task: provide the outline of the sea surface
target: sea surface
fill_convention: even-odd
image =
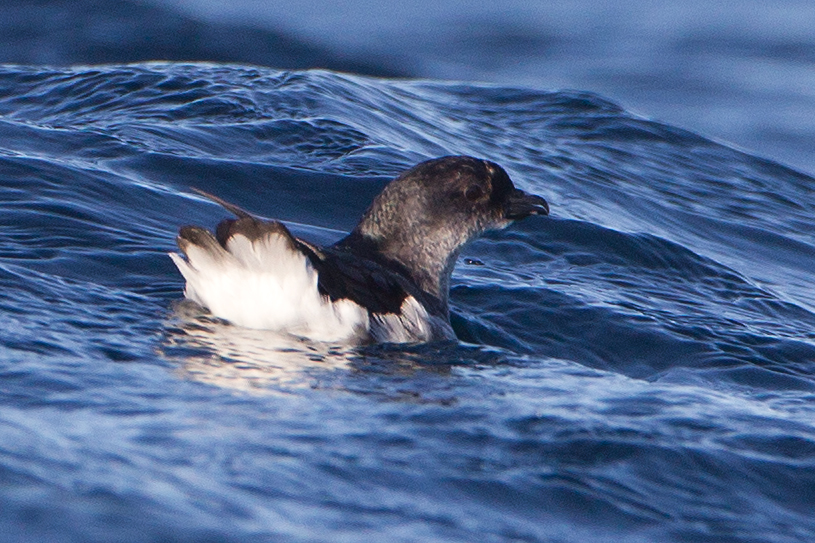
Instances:
[[[631,111],[591,89],[566,91],[528,84],[457,82],[438,77],[386,78],[392,66],[292,44],[291,62],[336,59],[335,69],[302,69],[214,59],[95,63],[79,55],[0,66],[0,540],[66,542],[815,542],[815,180],[801,170]],[[286,221],[295,234],[318,243],[332,243],[350,230],[376,193],[396,174],[422,160],[448,154],[471,154],[501,163],[519,188],[546,197],[553,212],[487,235],[465,248],[452,279],[451,306],[458,342],[353,347],[318,343],[230,326],[183,299],[183,281],[169,257],[179,225],[214,226],[226,213],[191,190],[201,188],[260,215]],[[53,23],[42,10],[70,16],[59,2],[36,4],[44,28]],[[200,20],[190,33],[218,30]],[[32,33],[20,33],[18,43],[31,43]]]

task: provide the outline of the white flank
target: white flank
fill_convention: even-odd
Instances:
[[[227,244],[227,249],[214,253],[195,245],[187,246],[187,260],[176,254],[169,254],[187,282],[185,289],[185,296],[207,308],[214,315],[240,326],[284,332],[319,341],[354,341],[368,336],[368,311],[349,300],[332,301],[318,292],[318,275],[304,254],[289,247],[288,240],[277,234],[268,234],[253,242],[243,235],[234,235]]]
[[[370,325],[370,334],[373,340],[379,342],[403,343],[414,342],[426,342],[433,339],[433,331],[427,311],[413,296],[409,296],[403,301],[399,314],[378,314],[372,317]]]

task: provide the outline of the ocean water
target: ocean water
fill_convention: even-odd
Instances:
[[[553,91],[518,85],[376,78],[326,70],[283,70],[243,64],[174,61],[90,66],[7,65],[0,68],[0,530],[4,542],[146,541],[209,542],[285,541],[802,542],[815,540],[815,233],[815,181],[805,173],[671,125],[637,116],[605,97],[586,91]],[[373,197],[393,176],[422,159],[454,153],[486,157],[503,165],[520,188],[546,197],[553,211],[483,237],[465,250],[453,276],[451,302],[458,343],[349,347],[308,342],[226,325],[182,298],[183,281],[168,257],[180,224],[215,225],[226,213],[193,193],[191,186],[212,192],[258,214],[286,221],[298,236],[328,244],[348,231]]]

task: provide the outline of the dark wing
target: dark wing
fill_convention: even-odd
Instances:
[[[298,240],[293,236],[285,225],[277,221],[267,221],[255,218],[250,216],[237,219],[226,219],[220,222],[216,227],[215,236],[219,243],[226,249],[229,239],[236,235],[241,234],[251,241],[254,241],[269,235],[277,235],[284,239],[288,248],[292,250],[300,250]]]
[[[237,219],[225,219],[218,224],[215,231],[215,238],[222,247],[226,248],[228,240],[236,234],[242,234],[252,242],[267,235],[278,235],[287,241],[288,247],[293,250],[301,250],[299,240],[293,236],[286,226],[280,222],[263,220],[255,217],[241,208],[222,199],[199,189],[193,187],[193,191],[220,205],[238,217]],[[178,238],[183,239],[185,235],[185,229],[194,227],[183,227]]]
[[[321,293],[332,299],[348,299],[368,309],[370,313],[398,313],[405,299],[412,294],[410,286],[402,276],[383,267],[375,262],[361,258],[355,255],[331,248],[327,248],[317,253],[312,252],[311,261],[318,273],[318,287]]]
[[[180,228],[176,241],[179,248],[185,255],[188,255],[190,246],[196,246],[201,248],[216,258],[220,258],[223,253],[223,249],[210,232],[202,228],[194,226],[184,226]]]
[[[192,190],[198,194],[220,205],[233,214],[240,218],[251,217],[253,216],[241,208],[218,197],[195,187],[191,187]]]

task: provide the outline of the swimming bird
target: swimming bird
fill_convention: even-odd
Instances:
[[[494,162],[466,156],[448,156],[422,162],[398,176],[377,195],[352,232],[331,246],[321,247],[295,237],[282,222],[261,219],[211,194],[197,191],[236,216],[218,223],[214,233],[196,226],[181,227],[176,241],[185,258],[175,252],[170,255],[186,281],[185,296],[208,309],[213,315],[243,327],[275,330],[314,340],[350,343],[375,342],[411,343],[455,338],[449,319],[448,293],[452,271],[462,246],[490,229],[500,229],[531,215],[548,215],[549,207],[545,199],[516,189],[505,170]]]

